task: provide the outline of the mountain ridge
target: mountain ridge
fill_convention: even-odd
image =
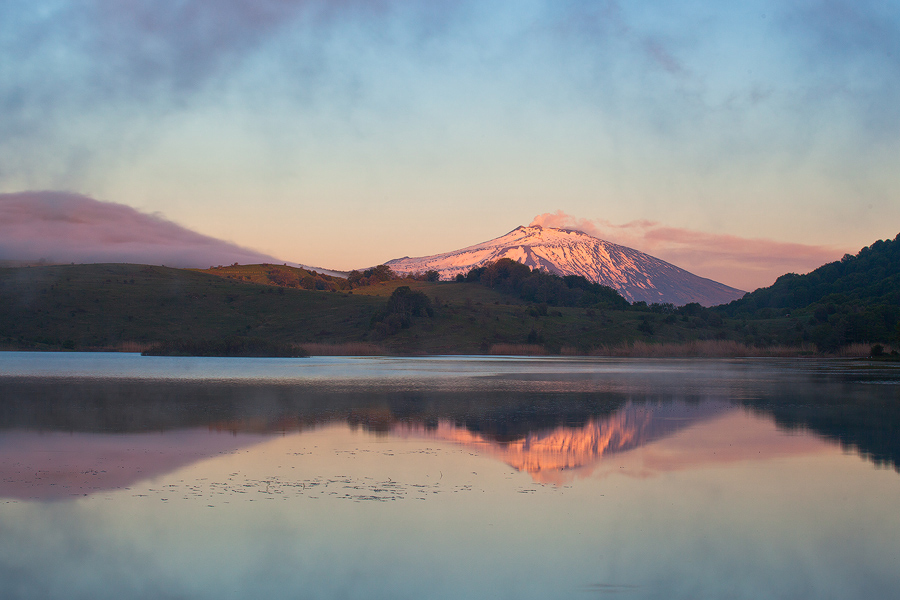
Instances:
[[[505,235],[484,242],[445,253],[421,257],[405,257],[388,261],[384,263],[397,273],[403,274],[416,272],[437,271],[442,279],[451,279],[490,262],[505,258],[559,275],[580,275],[591,281],[615,289],[630,302],[667,303],[682,305],[694,302],[707,306],[722,304],[741,298],[745,292],[689,272],[667,262],[634,249],[596,238],[578,230],[546,227],[532,225],[517,227]]]

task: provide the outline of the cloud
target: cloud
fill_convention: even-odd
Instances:
[[[0,56],[11,57],[0,68],[0,182],[7,189],[79,189],[96,186],[94,179],[140,158],[157,143],[172,121],[195,119],[220,109],[235,117],[264,115],[288,106],[294,122],[302,121],[301,115],[327,116],[370,99],[365,60],[398,43],[396,38],[410,31],[431,37],[455,10],[453,3],[432,8],[423,0],[183,0],[164,2],[156,0],[62,0],[51,2],[0,2]],[[271,154],[278,157],[284,149],[272,143]]]
[[[668,227],[654,221],[640,220],[622,224],[615,224],[605,220],[578,218],[560,210],[536,216],[531,225],[579,230],[599,238],[645,252],[699,275],[745,290],[752,290],[772,284],[777,277],[789,272],[805,273],[827,263],[838,259],[849,250],[830,246],[802,244],[703,232],[684,228]]]
[[[872,68],[876,68],[896,83],[900,77],[900,18],[895,7],[878,0],[806,0],[787,13],[786,23],[806,39],[804,50],[810,53],[807,58],[815,65],[842,69],[854,64],[865,64]]]
[[[11,260],[89,263],[111,262],[167,265],[177,267],[207,267],[211,265],[242,263],[282,262],[273,257],[189,230],[160,216],[142,213],[126,205],[98,201],[83,195],[57,191],[30,191],[17,193],[0,194],[0,259]]]
[[[684,66],[672,53],[660,39],[648,38],[643,43],[644,48],[648,56],[661,68],[665,71],[673,75],[683,75],[687,74],[687,70]]]
[[[305,0],[187,0],[183,2],[162,3],[149,0],[95,0],[87,3],[86,11],[94,23],[93,36],[85,45],[95,60],[99,60],[133,85],[161,83],[175,90],[190,90],[201,85],[221,69],[229,67],[283,29],[291,26],[306,10],[322,4]]]
[[[307,7],[323,4],[312,0],[188,0],[176,2],[158,2],[151,0],[88,0],[44,6],[40,3],[19,3],[0,7],[0,52],[15,58],[15,66],[0,72],[0,134],[26,136],[72,127],[71,115],[85,116],[103,112],[107,119],[120,120],[117,110],[153,116],[184,108],[196,94],[218,78],[239,67],[244,60],[308,11]]]
[[[786,12],[783,22],[787,31],[795,37],[804,75],[810,82],[808,104],[837,101],[851,105],[869,139],[895,143],[900,126],[900,113],[897,109],[896,99],[900,89],[900,16],[894,4],[873,0],[805,0]]]
[[[362,23],[364,32],[386,27],[398,5],[417,25],[426,26],[442,19],[451,9],[424,11],[425,2],[398,3],[394,0],[182,0],[173,3],[154,0],[85,0],[81,2],[64,1],[52,8],[37,6],[0,7],[0,46],[20,63],[0,74],[0,97],[7,96],[8,107],[27,108],[23,100],[40,100],[52,106],[75,106],[86,111],[123,102],[134,102],[142,109],[181,109],[210,84],[217,88],[242,69],[257,67],[254,57],[273,48],[282,37],[295,41],[299,50],[282,59],[279,76],[296,78],[304,71],[299,63],[326,63],[324,51],[338,26]]]

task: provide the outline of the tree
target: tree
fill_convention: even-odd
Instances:
[[[404,328],[409,328],[412,324],[413,317],[427,316],[432,317],[434,312],[430,298],[422,292],[412,290],[407,286],[400,286],[394,290],[385,307],[372,317],[372,326],[379,335],[391,335]]]
[[[396,276],[392,269],[386,265],[382,264],[377,266],[372,269],[366,271],[366,275],[369,277],[374,278],[378,281],[388,281],[396,278]]]
[[[387,310],[389,314],[399,314],[409,316],[433,316],[433,310],[430,298],[422,292],[412,290],[407,286],[401,286],[395,289],[388,301]]]

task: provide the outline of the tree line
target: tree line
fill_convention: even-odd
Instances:
[[[477,283],[529,302],[552,306],[575,307],[598,307],[622,310],[628,309],[631,305],[613,288],[592,282],[579,275],[560,276],[539,269],[535,269],[507,258],[502,258],[496,261],[472,269],[465,275],[459,274],[456,278],[457,282]]]

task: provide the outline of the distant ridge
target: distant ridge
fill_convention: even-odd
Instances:
[[[559,275],[581,275],[591,281],[614,288],[628,300],[681,305],[696,302],[704,306],[714,306],[741,298],[745,292],[699,276],[659,259],[630,248],[595,238],[581,231],[535,226],[519,226],[504,236],[455,251],[426,257],[394,259],[386,263],[394,271],[402,274],[432,270],[437,271],[443,279],[451,279],[485,263],[506,258]]]

